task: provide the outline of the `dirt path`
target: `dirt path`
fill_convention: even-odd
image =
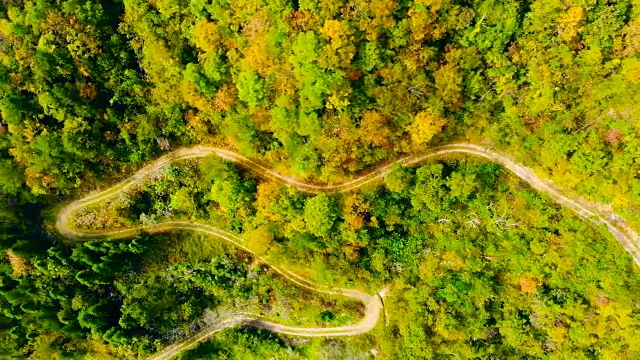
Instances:
[[[602,210],[600,206],[577,197],[568,196],[564,191],[549,181],[541,179],[530,169],[514,161],[508,156],[474,144],[458,143],[434,148],[426,152],[412,155],[402,158],[391,164],[381,166],[369,173],[340,184],[330,185],[309,184],[278,173],[252,160],[228,150],[203,146],[180,149],[164,156],[144,167],[127,179],[103,191],[93,193],[82,199],[70,203],[59,212],[56,222],[56,227],[61,234],[69,238],[79,240],[90,240],[109,239],[129,237],[142,230],[152,233],[156,233],[177,230],[187,230],[203,232],[225,240],[246,251],[251,252],[241,237],[209,225],[191,222],[167,222],[153,225],[109,231],[87,233],[76,230],[68,225],[75,212],[86,206],[108,199],[121,193],[131,186],[153,174],[166,165],[175,161],[203,157],[215,154],[227,160],[234,162],[263,177],[278,181],[308,193],[334,193],[351,191],[382,178],[391,172],[395,163],[405,166],[414,166],[430,158],[456,153],[463,153],[481,157],[502,165],[511,171],[535,189],[548,195],[556,202],[572,210],[582,217],[598,225],[605,225],[609,231],[633,257],[636,263],[640,266],[640,239],[637,233],[632,229],[616,214]],[[365,307],[365,315],[359,323],[345,326],[330,328],[309,328],[293,327],[265,321],[250,315],[235,315],[203,330],[185,341],[171,345],[152,359],[169,359],[186,349],[208,338],[213,334],[226,328],[243,324],[265,328],[275,332],[298,336],[348,336],[364,333],[372,329],[379,320],[384,293],[371,295],[355,290],[321,286],[287,270],[279,268],[261,259],[288,280],[311,291],[348,297],[362,302]]]

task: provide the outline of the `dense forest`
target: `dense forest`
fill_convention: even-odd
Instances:
[[[636,0],[537,0],[533,1],[373,0],[215,0],[32,1],[8,0],[0,3],[0,253],[0,353],[10,358],[136,358],[146,356],[206,325],[212,312],[235,308],[254,309],[285,323],[315,325],[343,324],[358,318],[361,308],[348,302],[309,294],[276,275],[250,255],[208,236],[189,233],[146,234],[111,242],[69,242],[52,225],[60,206],[96,188],[106,188],[162,154],[188,145],[206,144],[235,151],[283,174],[314,183],[338,183],[404,156],[456,141],[478,144],[502,151],[577,195],[611,208],[640,230],[640,3]],[[313,196],[265,179],[216,157],[173,164],[116,198],[76,214],[75,228],[96,231],[179,219],[206,222],[245,237],[254,253],[301,271],[319,282],[373,291],[389,286],[385,322],[366,335],[340,340],[300,340],[250,328],[229,329],[205,344],[182,355],[183,359],[264,357],[335,358],[337,354],[357,358],[378,354],[386,358],[640,358],[640,273],[622,247],[603,228],[592,225],[537,193],[499,166],[466,156],[449,156],[410,169],[399,166],[384,180],[346,194]]]
[[[426,358],[455,354],[461,357],[540,357],[547,353],[582,355],[585,359],[600,351],[616,358],[640,352],[633,339],[640,328],[640,312],[637,291],[640,287],[640,274],[631,260],[603,228],[595,228],[531,190],[495,164],[464,162],[455,158],[413,169],[397,168],[380,183],[372,184],[356,194],[310,196],[273,182],[252,178],[251,174],[214,156],[201,162],[170,165],[148,182],[120,194],[114,199],[86,208],[77,215],[74,226],[90,231],[183,220],[209,223],[244,235],[252,252],[328,284],[365,287],[372,291],[391,285],[392,291],[386,306],[389,324],[375,335],[387,358]]]

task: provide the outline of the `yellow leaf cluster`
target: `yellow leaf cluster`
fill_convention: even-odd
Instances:
[[[624,32],[624,54],[628,56],[632,56],[640,53],[640,18],[635,18],[625,27]]]
[[[446,120],[428,113],[430,112],[423,111],[416,115],[413,123],[407,127],[407,129],[411,136],[412,140],[415,145],[420,146],[427,144],[434,136],[440,133],[447,122]]]
[[[219,89],[215,96],[213,105],[215,110],[220,111],[228,111],[234,104],[236,100],[237,95],[236,94],[236,87],[230,84],[226,84]]]
[[[535,293],[538,285],[538,281],[530,276],[526,275],[520,277],[519,281],[519,285],[522,292],[526,293],[531,294]]]
[[[31,267],[27,259],[16,254],[13,250],[9,249],[6,254],[13,272],[13,275],[18,276],[23,276],[28,275],[31,271]]]
[[[360,122],[361,138],[365,143],[375,146],[385,147],[390,144],[391,131],[387,125],[387,119],[375,111],[365,111]]]
[[[625,66],[623,70],[624,77],[629,83],[634,84],[640,84],[640,62],[636,59],[631,59]]]
[[[371,3],[370,7],[372,12],[375,17],[388,17],[393,14],[393,10],[397,7],[397,3],[392,0],[378,0],[380,1],[375,1]]]
[[[338,92],[329,96],[327,104],[327,108],[332,109],[341,110],[347,107],[350,103],[348,99],[348,97],[349,93],[345,91],[338,91]]]
[[[444,0],[418,0],[414,2],[416,3],[415,4],[423,6],[428,7],[430,11],[434,13],[441,9],[444,2]]]
[[[437,40],[443,37],[446,33],[446,29],[437,25],[437,12],[442,6],[443,2],[439,0],[421,0],[414,3],[421,8],[413,8],[408,11],[408,13],[410,20],[410,28],[412,35],[412,40],[416,41],[427,40]],[[425,8],[429,10],[424,10]]]
[[[198,139],[201,140],[208,134],[208,130],[206,125],[202,118],[195,113],[197,112],[192,111],[188,111],[185,115],[185,119],[190,129],[192,129]]]
[[[275,67],[274,61],[269,58],[268,42],[265,36],[261,34],[256,36],[254,41],[252,41],[245,51],[245,56],[242,62],[244,69],[248,71],[252,70],[256,70],[261,76],[265,77],[271,73],[271,68]]]
[[[214,111],[212,105],[193,84],[188,81],[182,80],[180,89],[182,94],[182,98],[191,106],[203,112],[207,112],[210,113]]]
[[[353,33],[348,24],[348,23],[335,20],[327,20],[324,25],[320,30],[321,35],[326,39],[336,41],[338,46],[342,45],[342,41],[344,41],[344,37]]]
[[[386,29],[391,29],[397,24],[393,16],[393,12],[399,4],[392,0],[379,0],[371,2],[369,6],[373,15],[373,18],[362,22],[361,28],[366,34],[368,40],[372,41],[376,40],[382,31],[378,30],[380,26]]]
[[[253,250],[256,255],[262,255],[266,253],[269,249],[274,239],[274,236],[267,226],[261,226],[249,232],[247,236],[249,243],[250,248]]]
[[[586,16],[584,8],[580,7],[572,7],[564,14],[560,15],[558,22],[559,24],[558,33],[561,38],[566,41],[569,41],[576,37],[581,30],[579,26]]]
[[[461,268],[465,267],[465,265],[463,261],[456,253],[451,251],[446,251],[448,252],[443,253],[441,257],[441,263],[439,264],[455,268]]]
[[[218,28],[216,24],[205,20],[199,20],[195,25],[192,31],[194,37],[195,45],[200,49],[206,53],[216,50],[220,40],[220,36]]]
[[[322,66],[328,69],[335,69],[339,67],[348,68],[356,52],[353,39],[354,30],[350,27],[349,23],[345,21],[327,20],[324,25],[320,30],[320,34],[330,42],[324,46],[321,61]]]
[[[271,207],[276,198],[280,195],[280,185],[274,182],[263,182],[258,185],[257,190],[256,202],[255,204],[259,214],[263,215],[270,220],[274,221],[278,219],[277,215],[271,212]]]

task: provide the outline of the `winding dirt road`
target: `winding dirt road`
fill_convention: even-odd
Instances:
[[[170,222],[111,231],[85,232],[74,229],[69,224],[74,214],[80,209],[115,196],[160,170],[164,166],[176,161],[215,155],[238,164],[263,177],[275,180],[308,193],[334,193],[351,191],[382,178],[391,172],[396,162],[406,167],[419,164],[430,158],[456,153],[463,153],[481,157],[504,166],[536,190],[547,194],[556,202],[574,211],[581,217],[598,225],[605,225],[609,231],[623,246],[640,267],[640,239],[635,231],[629,227],[625,221],[615,214],[601,210],[599,206],[579,198],[566,195],[564,191],[549,181],[541,179],[530,169],[514,161],[508,156],[474,144],[458,143],[434,148],[423,153],[411,155],[400,159],[393,163],[381,166],[369,173],[346,182],[334,185],[321,185],[304,183],[294,178],[282,175],[254,161],[228,150],[204,146],[197,146],[178,150],[164,156],[144,167],[125,180],[103,191],[93,193],[82,199],[72,202],[60,210],[56,222],[56,226],[59,232],[66,237],[77,240],[90,240],[109,239],[129,237],[143,230],[150,233],[156,233],[177,230],[186,230],[203,232],[225,240],[246,251],[251,252],[242,237],[206,224],[191,222]],[[299,286],[317,292],[348,297],[362,302],[365,307],[365,316],[356,324],[331,328],[309,328],[293,327],[262,320],[257,317],[245,314],[235,315],[201,331],[187,340],[171,345],[158,354],[152,359],[169,359],[184,350],[208,338],[213,334],[226,328],[242,324],[265,328],[275,332],[298,336],[344,336],[355,335],[367,332],[373,328],[379,320],[384,293],[370,295],[353,289],[332,288],[319,285],[289,271],[267,263],[265,259],[260,259],[286,278]]]

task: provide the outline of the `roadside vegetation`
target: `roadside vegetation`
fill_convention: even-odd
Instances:
[[[185,220],[213,225],[243,235],[249,248],[272,263],[280,264],[327,285],[363,288],[372,293],[386,285],[392,287],[385,302],[386,326],[380,325],[369,345],[391,358],[429,358],[453,353],[461,357],[536,357],[570,352],[588,357],[596,350],[615,357],[640,351],[632,342],[633,335],[640,327],[636,289],[640,288],[640,274],[631,258],[607,232],[606,228],[597,228],[530,189],[512,174],[495,164],[463,160],[459,156],[413,168],[398,167],[381,181],[368,185],[361,191],[332,195],[306,195],[293,188],[255,178],[235,165],[213,156],[199,162],[175,163],[160,169],[158,174],[118,195],[111,202],[94,204],[76,218],[90,217],[97,211],[106,219],[119,219],[126,226]],[[333,313],[322,313],[324,321],[334,319]]]
[[[3,276],[3,312],[13,326],[4,343],[5,354],[20,355],[19,349],[28,350],[36,356],[69,356],[76,358],[95,356],[94,352],[104,349],[108,355],[118,358],[152,354],[168,343],[176,342],[217,321],[237,312],[249,312],[285,324],[311,326],[336,326],[360,316],[359,304],[299,289],[240,251],[203,236],[183,232],[156,236],[139,236],[134,239],[114,242],[86,242],[72,247],[61,245],[51,247],[46,256],[27,261],[20,268],[12,263],[13,277]],[[93,341],[85,344],[79,340],[88,336]]]

